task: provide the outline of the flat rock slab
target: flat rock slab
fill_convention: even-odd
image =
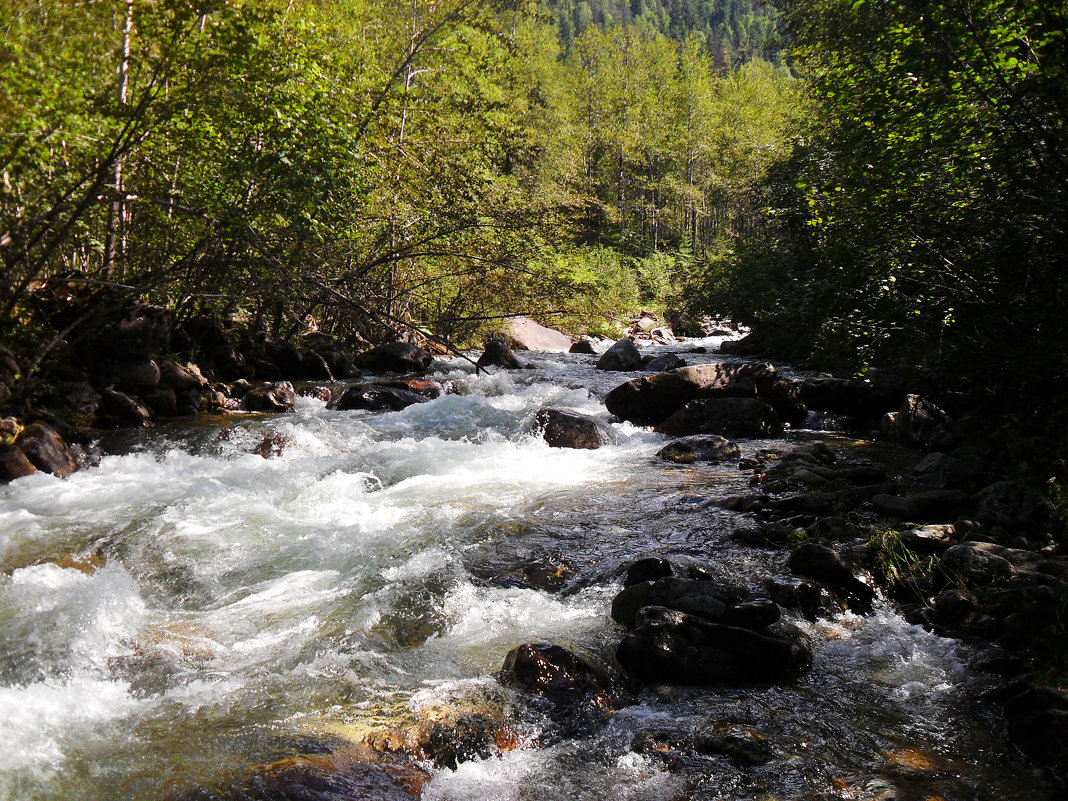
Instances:
[[[541,325],[526,317],[516,317],[508,320],[505,326],[508,335],[529,350],[555,352],[569,352],[573,343],[570,337],[556,330]]]

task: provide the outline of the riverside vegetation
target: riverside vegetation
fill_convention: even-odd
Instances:
[[[464,352],[522,313],[577,335],[644,336],[663,317],[659,338],[708,334],[692,321],[717,312],[754,329],[733,351],[769,355],[821,373],[790,382],[759,364],[712,377],[675,364],[616,388],[603,399],[614,417],[676,436],[774,437],[812,410],[847,417],[847,428],[927,453],[900,471],[811,447],[769,450],[742,459],[760,492],[716,501],[755,522],[737,537],[757,547],[788,547],[801,584],[775,584],[756,596],[668,566],[632,583],[658,599],[629,611],[621,661],[636,675],[693,678],[692,665],[649,666],[642,645],[673,636],[723,654],[722,614],[753,615],[744,642],[768,644],[769,604],[822,614],[828,602],[866,612],[872,600],[863,569],[916,621],[946,634],[1001,644],[1002,697],[1016,744],[1057,773],[1063,724],[1066,509],[1066,231],[1066,9],[1055,4],[995,0],[927,5],[817,0],[777,4],[475,2],[99,0],[80,4],[36,0],[0,4],[0,405],[3,417],[0,469],[7,480],[41,470],[67,476],[88,458],[101,431],[211,412],[285,412],[297,399],[291,382],[376,377],[330,400],[332,409],[402,409],[448,390],[420,377],[440,354]],[[590,722],[626,700],[597,669],[527,645],[508,657],[519,687],[526,671],[579,676],[558,692]],[[599,422],[548,409],[537,417],[554,438],[596,446],[612,434]],[[777,639],[786,676],[805,669],[803,646]],[[673,445],[680,455],[692,448],[739,458],[728,444],[708,440]],[[488,340],[499,370],[520,365],[500,339]],[[666,386],[672,408],[627,408],[628,392],[649,405]],[[277,457],[287,443],[267,436],[255,452]],[[471,735],[509,740],[505,729]]]

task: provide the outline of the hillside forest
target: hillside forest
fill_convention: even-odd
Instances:
[[[832,365],[860,372],[875,366],[935,366],[988,382],[1062,378],[1068,340],[1065,330],[1068,60],[1064,4],[1042,0],[893,0],[780,0],[772,5],[704,0],[409,0],[2,0],[0,15],[0,339],[19,349],[32,367],[91,325],[95,298],[136,297],[168,308],[178,320],[209,314],[260,336],[287,338],[314,329],[354,346],[416,331],[461,345],[476,344],[508,314],[524,313],[570,331],[619,335],[618,322],[644,306],[679,326],[702,314],[723,314],[750,325],[795,364]]]

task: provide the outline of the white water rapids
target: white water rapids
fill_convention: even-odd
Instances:
[[[630,375],[596,373],[588,356],[537,354],[532,370],[475,376],[466,362],[448,361],[434,377],[455,383],[462,392],[390,413],[330,412],[320,400],[300,398],[295,413],[158,427],[132,439],[102,443],[99,463],[62,480],[40,473],[0,487],[0,798],[4,801],[166,799],[175,788],[212,784],[367,717],[455,697],[502,694],[494,678],[506,653],[521,642],[550,641],[590,653],[610,653],[620,634],[607,613],[627,563],[651,554],[702,562],[727,579],[749,584],[780,571],[783,554],[744,548],[728,539],[740,519],[701,501],[745,486],[735,465],[685,469],[653,459],[666,440],[646,429],[615,423],[616,444],[593,451],[553,449],[528,432],[534,413],[541,406],[565,407],[610,420],[599,397]],[[537,744],[534,729],[515,751],[432,770],[424,800],[563,799],[928,798],[984,799],[1040,797],[1037,782],[1008,755],[993,720],[973,712],[975,687],[954,643],[909,626],[886,606],[871,616],[800,624],[817,644],[812,673],[788,686],[744,688],[656,688],[586,735]],[[679,769],[634,743],[652,733],[667,739],[720,725],[742,727],[768,740],[771,759],[749,767],[720,754],[695,756]],[[554,593],[499,578],[510,569],[537,562],[568,567]],[[281,455],[266,458],[250,453],[270,432],[284,439]],[[745,442],[746,454],[769,443]],[[691,363],[714,357],[683,353]]]

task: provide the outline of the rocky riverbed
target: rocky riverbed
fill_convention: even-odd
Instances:
[[[1049,544],[1063,522],[1050,499],[968,444],[966,406],[925,379],[801,376],[766,362],[715,353],[724,337],[685,341],[646,325],[659,339],[581,344],[571,353],[520,350],[502,340],[467,358],[447,357],[401,341],[348,360],[328,338],[309,338],[302,346],[237,342],[210,320],[178,330],[150,308],[134,309],[122,322],[124,339],[97,338],[94,355],[67,364],[45,394],[4,421],[0,611],[6,621],[0,701],[9,751],[0,762],[0,792],[19,798],[632,798],[1054,798],[1064,780],[1067,704],[1055,681],[1068,582],[1068,561]],[[17,357],[3,352],[4,376],[19,373]]]

